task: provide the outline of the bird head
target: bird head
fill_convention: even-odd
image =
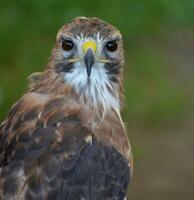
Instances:
[[[51,61],[49,65],[50,68],[54,69],[56,74],[63,78],[64,84],[67,84],[73,88],[83,102],[92,105],[101,105],[105,107],[119,107],[120,103],[120,96],[122,85],[122,66],[124,61],[122,37],[118,29],[107,23],[97,18],[78,17],[71,22],[65,25],[58,31],[55,46],[52,52]]]

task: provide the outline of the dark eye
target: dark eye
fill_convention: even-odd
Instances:
[[[117,41],[111,41],[106,44],[106,49],[109,51],[113,52],[117,50],[118,46]]]
[[[62,47],[65,51],[69,51],[73,49],[74,45],[72,41],[71,40],[67,40],[63,39],[62,42]]]

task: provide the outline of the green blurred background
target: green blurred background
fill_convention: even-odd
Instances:
[[[104,19],[119,28],[124,38],[126,59],[125,70],[126,105],[123,116],[127,122],[129,137],[133,146],[135,167],[133,180],[128,195],[129,199],[142,200],[174,200],[190,200],[194,198],[194,132],[194,126],[193,122],[194,116],[194,27],[194,0],[185,1],[179,0],[149,0],[145,1],[135,0],[114,0],[110,1],[100,0],[84,0],[80,1],[70,0],[35,0],[31,1],[23,0],[0,0],[0,119],[3,120],[11,105],[20,97],[27,87],[26,77],[35,71],[42,71],[47,61],[54,43],[57,30],[65,23],[77,16],[94,16]]]

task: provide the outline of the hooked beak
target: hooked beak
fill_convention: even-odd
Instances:
[[[92,49],[90,48],[89,48],[86,53],[84,57],[84,61],[86,66],[86,69],[88,77],[90,77],[91,73],[91,70],[93,65],[95,61],[94,53]]]
[[[88,41],[83,44],[83,49],[85,53],[84,57],[84,61],[86,66],[86,69],[88,77],[90,77],[91,73],[92,67],[95,61],[96,43],[92,41]]]

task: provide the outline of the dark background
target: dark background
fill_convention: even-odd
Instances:
[[[149,0],[145,1],[135,0],[114,0],[110,1],[100,0],[85,0],[80,1],[70,0],[35,0],[31,1],[23,0],[0,0],[0,119],[3,120],[11,105],[23,94],[27,87],[26,77],[33,72],[43,70],[55,41],[57,30],[65,23],[77,16],[94,16],[104,19],[119,28],[124,38],[126,59],[125,70],[126,105],[123,116],[127,123],[129,136],[133,147],[135,168],[133,181],[129,190],[129,199],[143,200],[190,200],[194,199],[194,123],[194,50],[194,0]]]

